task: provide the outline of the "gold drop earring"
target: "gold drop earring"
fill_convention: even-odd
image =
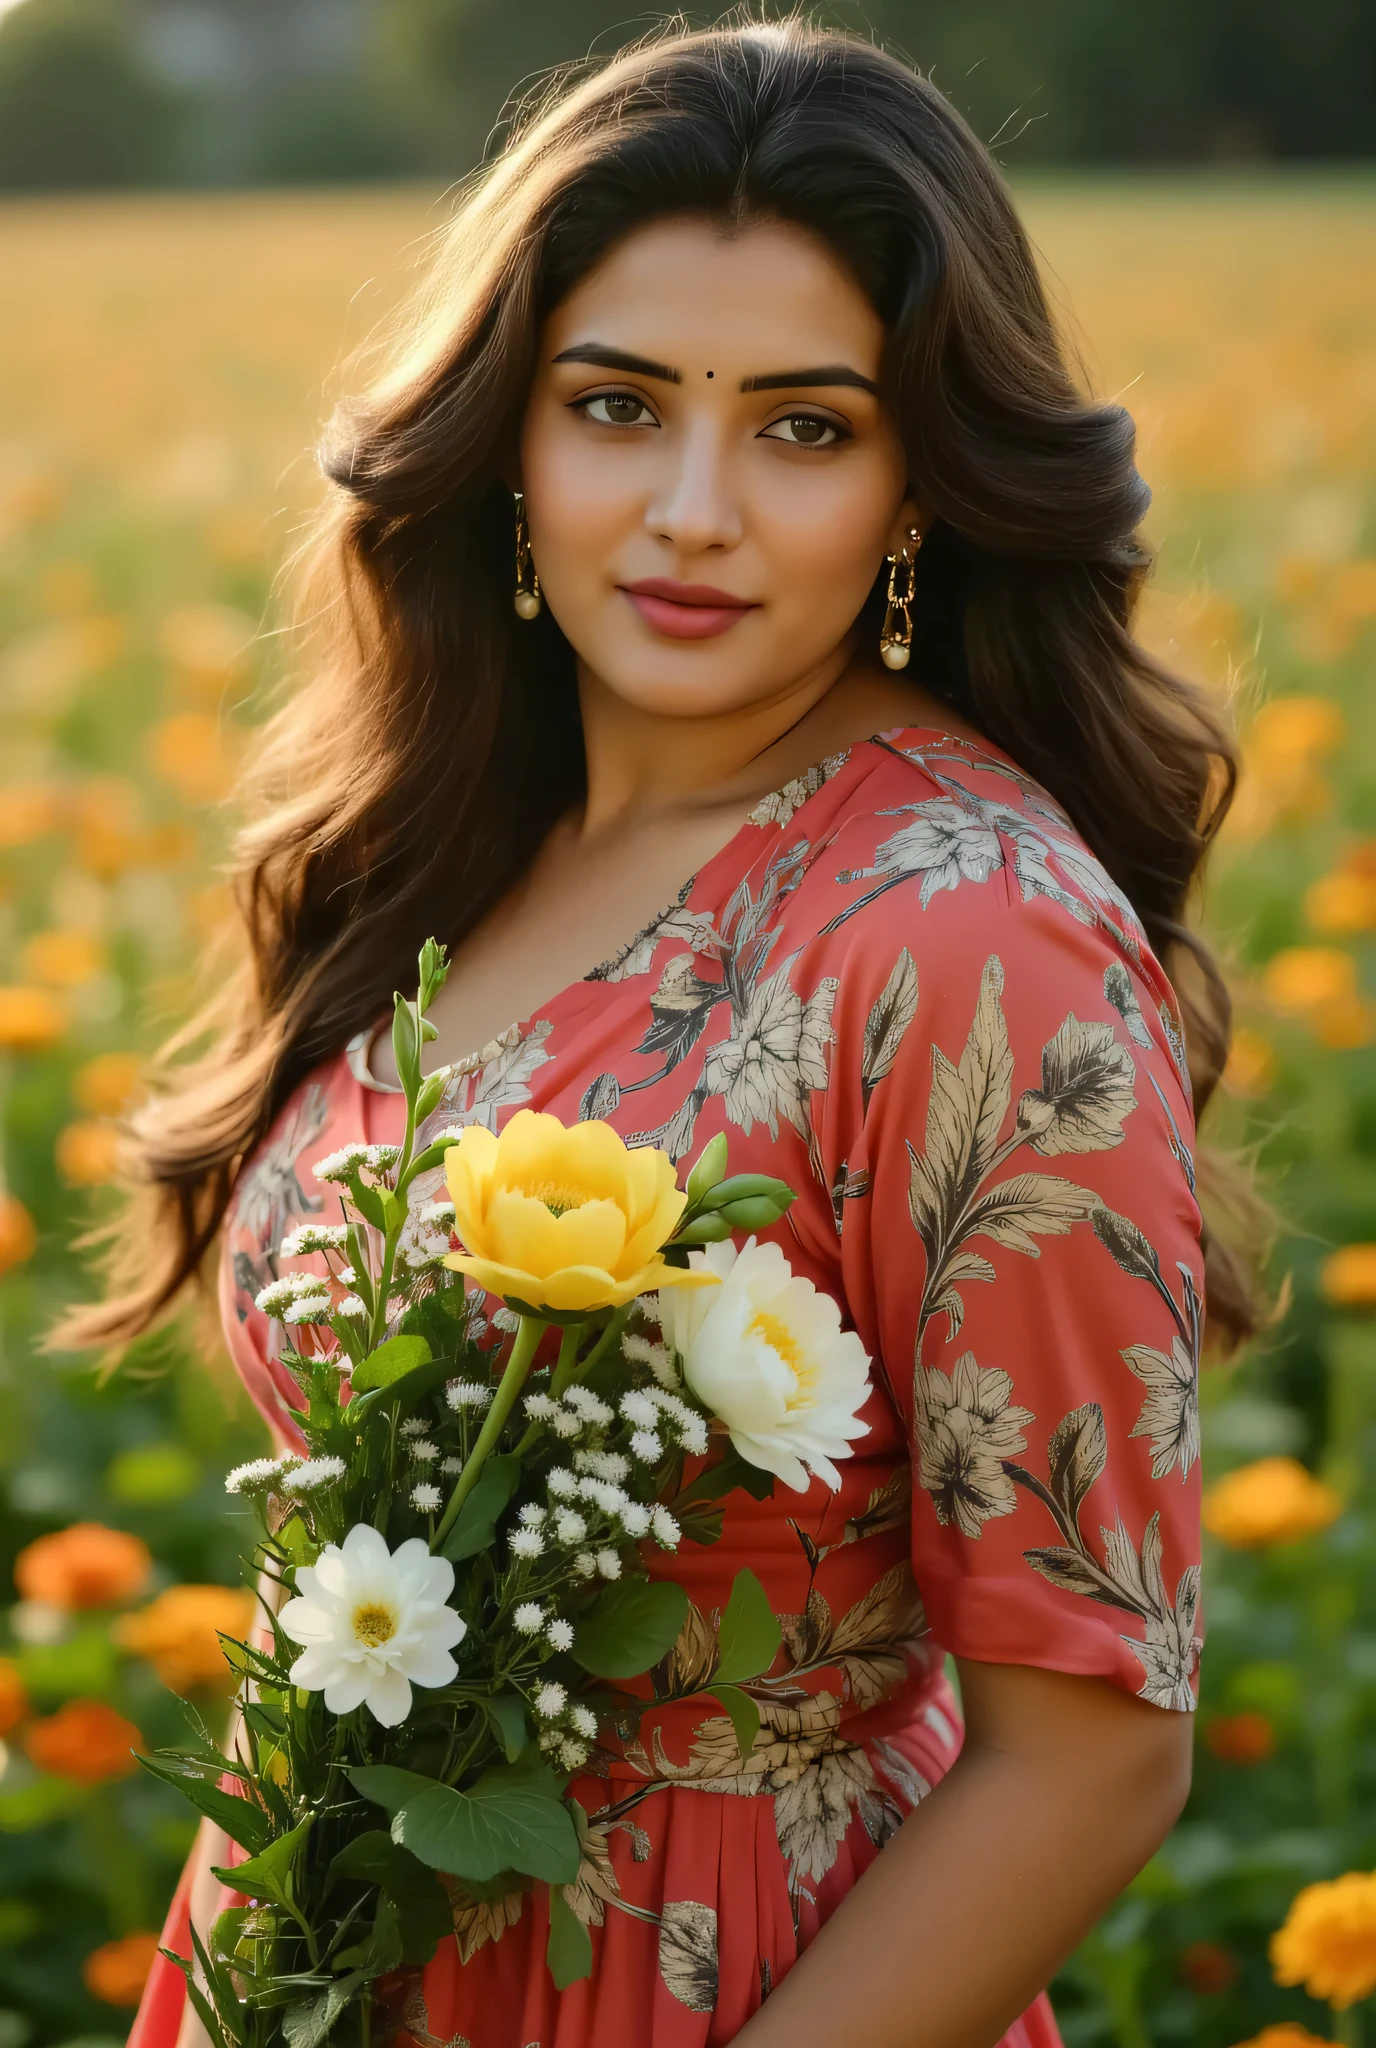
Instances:
[[[516,521],[515,532],[516,584],[513,601],[516,614],[525,621],[533,620],[541,610],[542,602],[538,577],[531,559],[528,527],[526,518],[523,493],[515,492]]]
[[[890,569],[885,616],[880,638],[880,655],[885,666],[892,670],[901,670],[907,666],[910,658],[912,631],[911,607],[915,589],[915,556],[921,545],[921,536],[916,528],[909,528],[902,549],[887,557]]]

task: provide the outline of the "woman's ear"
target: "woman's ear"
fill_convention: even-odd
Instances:
[[[905,497],[896,514],[890,534],[887,552],[892,554],[900,552],[912,533],[916,532],[919,542],[924,538],[935,517],[932,508],[921,503],[910,497]]]

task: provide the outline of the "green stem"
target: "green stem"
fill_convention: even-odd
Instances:
[[[528,1376],[536,1348],[548,1324],[536,1317],[522,1316],[500,1383],[473,1451],[456,1481],[448,1503],[431,1540],[431,1551],[438,1550],[447,1536],[463,1504],[475,1485],[485,1462],[498,1441],[515,1401]]]
[[[1363,2048],[1364,2030],[1362,2014],[1358,2008],[1354,2007],[1344,2010],[1335,2010],[1333,2015],[1334,2027],[1334,2039],[1345,2048]]]
[[[562,1392],[573,1372],[576,1363],[578,1343],[585,1324],[571,1324],[564,1327],[557,1359],[550,1385],[550,1393],[556,1397]]]
[[[614,1343],[618,1342],[635,1309],[636,1304],[634,1299],[615,1310],[602,1336],[582,1364],[579,1377],[584,1377],[598,1364]]]

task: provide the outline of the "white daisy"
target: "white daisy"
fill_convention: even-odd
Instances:
[[[412,1684],[435,1688],[455,1679],[459,1667],[450,1652],[467,1633],[463,1619],[445,1603],[454,1586],[454,1568],[448,1560],[431,1555],[423,1537],[409,1538],[392,1553],[379,1531],[362,1522],[349,1529],[342,1546],[329,1543],[315,1564],[296,1568],[297,1593],[283,1605],[279,1619],[285,1634],[305,1647],[289,1669],[292,1685],[323,1694],[328,1711],[341,1715],[364,1705],[382,1726],[399,1726],[412,1710]]]

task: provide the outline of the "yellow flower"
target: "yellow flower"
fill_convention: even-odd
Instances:
[[[1262,1547],[1295,1541],[1326,1528],[1342,1511],[1342,1499],[1332,1488],[1315,1479],[1297,1460],[1287,1457],[1266,1458],[1232,1471],[1206,1491],[1203,1504],[1203,1525],[1229,1545],[1239,1548]]]
[[[1275,1078],[1276,1060],[1271,1045],[1261,1034],[1246,1026],[1239,1025],[1234,1029],[1229,1053],[1222,1077],[1222,1083],[1229,1092],[1247,1098],[1260,1098],[1268,1092]]]
[[[1356,993],[1356,963],[1350,954],[1329,947],[1296,947],[1279,952],[1268,962],[1262,979],[1267,997],[1276,1009],[1287,1015],[1307,1016],[1323,1006],[1348,1000]]]
[[[96,1056],[77,1070],[72,1079],[72,1094],[79,1107],[92,1116],[116,1116],[124,1109],[137,1090],[141,1071],[140,1063],[131,1053],[111,1052]]]
[[[1259,2034],[1242,2043],[1237,2044],[1237,2048],[1331,2048],[1331,2044],[1322,2037],[1315,2036],[1298,2023],[1286,2022],[1267,2027]]]
[[[1376,1244],[1353,1244],[1339,1248],[1326,1259],[1321,1270],[1321,1289],[1325,1299],[1337,1307],[1376,1307]]]
[[[1257,711],[1249,737],[1249,750],[1259,773],[1271,768],[1286,769],[1296,764],[1296,757],[1311,757],[1332,752],[1345,737],[1345,721],[1339,704],[1324,697],[1295,695],[1272,699]]]
[[[152,728],[149,735],[150,758],[157,773],[171,784],[189,805],[218,803],[227,793],[233,782],[232,739],[212,712],[184,711],[166,718]]]
[[[256,1611],[253,1597],[243,1590],[219,1585],[181,1584],[166,1588],[149,1606],[117,1620],[111,1633],[123,1647],[149,1660],[167,1689],[179,1694],[206,1687],[227,1689],[234,1678],[219,1640],[219,1631],[242,1641],[247,1636]]]
[[[1342,2010],[1367,1996],[1376,1986],[1376,1874],[1349,1872],[1336,1879],[1307,1886],[1293,1900],[1284,1924],[1271,1938],[1269,1950],[1276,1981],[1284,1986],[1303,1984],[1308,1994]]]
[[[1307,890],[1304,897],[1305,916],[1317,931],[1340,934],[1376,929],[1376,881],[1368,875],[1344,868],[1319,877]]]
[[[47,990],[31,985],[0,986],[0,1048],[20,1052],[44,1051],[62,1035],[67,1020],[57,1001]]]
[[[24,969],[31,981],[55,988],[71,988],[87,982],[101,971],[105,963],[104,949],[98,938],[86,931],[54,929],[35,933],[25,944],[23,956]]]
[[[56,1164],[64,1180],[72,1186],[100,1186],[114,1179],[120,1162],[120,1138],[115,1126],[105,1122],[84,1119],[70,1122],[58,1132],[54,1148]]]
[[[621,1304],[666,1285],[711,1283],[712,1275],[667,1266],[659,1255],[687,1203],[667,1154],[653,1147],[628,1148],[612,1127],[596,1119],[567,1128],[551,1115],[519,1110],[496,1137],[482,1126],[467,1127],[445,1156],[446,1181],[456,1212],[454,1229],[466,1249],[443,1260],[488,1292],[538,1308],[577,1312]]]
[[[30,1259],[36,1247],[36,1229],[30,1213],[17,1198],[7,1194],[0,1194],[0,1274]]]

